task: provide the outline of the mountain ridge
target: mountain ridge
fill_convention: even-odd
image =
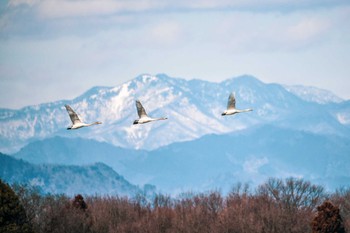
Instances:
[[[36,163],[47,163],[48,157],[61,164],[67,164],[84,165],[89,163],[102,162],[107,164],[122,174],[128,180],[140,186],[149,183],[156,185],[158,189],[164,192],[174,194],[189,191],[205,191],[217,189],[227,192],[236,182],[248,183],[252,186],[259,184],[270,177],[299,177],[316,182],[331,190],[344,186],[350,186],[350,161],[347,156],[350,150],[350,139],[345,137],[326,135],[321,135],[310,132],[278,127],[273,125],[259,125],[248,129],[222,134],[209,134],[195,140],[170,144],[151,151],[137,151],[130,150],[123,153],[123,148],[115,148],[109,152],[102,149],[106,144],[84,139],[76,139],[85,141],[96,148],[95,152],[87,148],[88,153],[82,149],[66,153],[64,158],[59,157],[60,153],[54,149],[57,138],[50,140],[44,140],[41,144],[37,144],[33,149],[37,153],[43,153],[41,148],[47,144],[45,156],[36,156],[45,160],[33,161],[35,152],[26,153],[29,145],[13,156]],[[60,138],[68,144],[75,145],[80,144],[67,138]],[[60,146],[60,151],[67,151],[68,146]],[[86,158],[82,159],[81,154],[85,154]]]
[[[337,96],[331,92],[327,90],[314,87],[310,86],[294,85],[284,85],[285,89],[298,96],[302,99],[311,102],[315,102],[321,104],[336,103],[340,103],[344,101],[346,101],[345,100]]]
[[[25,107],[19,110],[12,110],[0,109],[0,151],[7,153],[13,153],[30,142],[54,136],[73,137],[82,137],[107,142],[114,145],[126,148],[152,150],[179,141],[193,140],[207,134],[215,133],[219,134],[231,132],[261,124],[273,122],[281,126],[295,127],[299,129],[305,128],[312,132],[340,135],[348,134],[350,126],[350,103],[346,101],[338,103],[321,104],[304,100],[278,84],[266,84],[252,76],[246,75],[233,78],[218,83],[199,80],[186,80],[178,78],[172,78],[164,74],[154,75],[141,75],[116,87],[93,87],[72,100],[61,100],[49,103]],[[87,122],[99,120],[104,124],[68,133],[65,129],[70,123],[69,117],[64,108],[64,104],[69,104]],[[144,125],[137,127],[132,125],[133,120],[138,118],[134,102],[136,98],[140,99],[150,116],[163,115],[169,117],[167,121]],[[222,118],[221,113],[226,107],[228,95],[232,92],[236,92],[237,108],[245,108],[252,107],[255,111],[242,116],[238,115],[231,118]],[[303,122],[310,116],[314,121]]]

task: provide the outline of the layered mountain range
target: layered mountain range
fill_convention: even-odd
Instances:
[[[40,139],[56,136],[89,138],[126,148],[151,150],[175,142],[192,140],[207,134],[221,134],[243,129],[260,124],[270,124],[295,129],[325,134],[348,135],[350,124],[350,101],[342,101],[331,93],[323,90],[303,87],[303,91],[298,91],[297,87],[290,88],[277,84],[266,84],[251,76],[242,76],[217,83],[198,80],[187,80],[169,77],[163,74],[155,76],[143,75],[116,87],[94,87],[73,100],[66,100],[26,107],[18,110],[0,109],[0,151],[7,153],[13,153],[30,142]],[[92,127],[75,131],[66,131],[71,122],[63,105],[68,104],[87,122],[102,121],[102,125]],[[166,116],[170,120],[139,126],[132,125],[133,120],[137,118],[135,103],[136,98],[141,101],[150,116]],[[226,107],[228,95],[232,92],[236,94],[237,108],[254,108],[253,112],[233,117],[222,117],[221,113]]]
[[[285,129],[271,125],[264,125],[231,133],[218,135],[214,134],[207,135],[195,140],[175,143],[150,151],[125,149],[88,139],[77,138],[73,139],[57,137],[31,143],[12,156],[38,165],[51,164],[82,166],[97,163],[102,163],[106,164],[125,177],[125,179],[141,187],[145,184],[151,184],[156,186],[158,191],[174,194],[190,191],[220,190],[226,194],[236,183],[247,183],[254,187],[264,182],[270,177],[286,178],[291,177],[299,177],[321,185],[330,190],[350,185],[350,139],[339,136],[329,135],[322,135],[290,129]]]
[[[106,164],[130,182],[139,186],[146,184],[156,185],[158,190],[173,194],[189,191],[203,191],[213,189],[219,189],[226,193],[236,182],[245,182],[255,186],[263,182],[269,177],[301,177],[331,189],[350,185],[350,101],[343,100],[327,91],[312,87],[266,84],[251,76],[242,76],[217,83],[198,80],[186,80],[162,75],[142,75],[117,87],[95,87],[73,100],[65,100],[23,108],[18,110],[0,109],[0,151],[12,154],[14,158],[26,160],[35,166],[53,165],[58,166],[95,166],[100,163]],[[69,104],[87,122],[99,120],[104,124],[72,131],[65,130],[71,123],[63,104]],[[137,118],[135,103],[136,98],[140,100],[151,117],[166,116],[169,120],[141,125],[132,125],[133,120]],[[226,109],[227,99],[231,92],[235,92],[237,108],[254,108],[252,112],[223,117],[221,113]]]

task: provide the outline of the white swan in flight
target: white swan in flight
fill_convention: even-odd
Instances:
[[[91,126],[91,125],[102,124],[100,121],[99,123],[99,121],[88,124],[81,121],[78,116],[69,105],[65,105],[65,107],[67,111],[72,122],[72,125],[67,128],[67,130],[79,129],[79,128]]]
[[[152,118],[148,116],[140,101],[138,100],[136,100],[136,105],[137,111],[139,118],[132,123],[135,124],[142,124],[154,121],[160,120],[164,120],[168,119],[164,117],[158,118]]]
[[[253,111],[253,109],[244,109],[242,110],[236,109],[236,102],[235,98],[234,93],[231,93],[228,99],[227,108],[228,109],[224,111],[221,115],[223,116],[228,115],[232,115],[238,113],[244,112]]]

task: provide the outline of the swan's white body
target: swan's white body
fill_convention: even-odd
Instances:
[[[231,93],[228,99],[227,107],[227,111],[226,109],[221,115],[223,116],[228,115],[233,115],[237,113],[239,113],[253,111],[253,109],[247,109],[239,110],[241,109],[236,109],[236,102],[235,97],[233,93]]]
[[[99,123],[99,121],[88,124],[81,121],[78,116],[69,105],[65,105],[65,107],[67,111],[72,122],[72,125],[67,128],[67,130],[79,129],[79,128],[91,126],[91,125],[102,124],[100,121]]]
[[[154,121],[162,120],[166,120],[168,118],[163,117],[159,118],[152,118],[148,116],[140,101],[138,100],[136,100],[136,105],[137,111],[139,118],[132,123],[135,124],[142,124]]]

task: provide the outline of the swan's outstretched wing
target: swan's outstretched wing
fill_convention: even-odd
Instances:
[[[228,99],[227,108],[228,109],[233,109],[237,108],[234,106],[236,106],[236,102],[235,98],[234,93],[231,93]]]
[[[68,113],[73,124],[80,123],[81,123],[81,121],[78,116],[69,105],[65,105],[65,107]]]
[[[147,114],[140,101],[138,100],[136,100],[136,106],[139,117],[139,118],[146,117],[147,117]]]

